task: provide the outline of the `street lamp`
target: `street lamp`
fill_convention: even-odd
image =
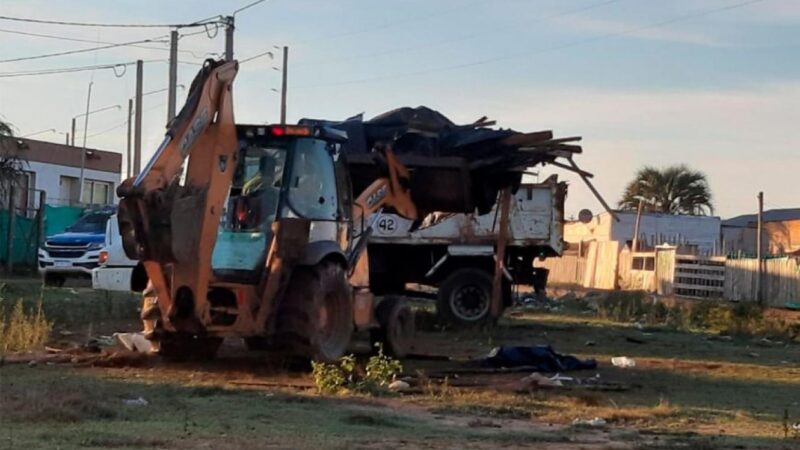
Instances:
[[[75,116],[71,120],[71,146],[75,146],[76,121],[76,119],[96,113],[105,111],[113,109],[121,110],[121,105],[117,104],[118,105],[113,105],[105,107],[91,111]]]
[[[48,128],[50,129],[47,129],[28,134],[19,137],[26,138],[27,138],[41,134],[51,132],[55,133],[57,129],[52,128]]]

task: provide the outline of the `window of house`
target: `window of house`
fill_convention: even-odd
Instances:
[[[644,256],[640,257],[635,255],[632,259],[632,270],[649,271],[655,271],[655,256]]]
[[[84,180],[84,187],[82,195],[81,202],[85,204],[98,205],[103,205],[111,203],[111,196],[113,185],[113,183],[95,180]]]

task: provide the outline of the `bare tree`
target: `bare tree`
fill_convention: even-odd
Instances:
[[[23,202],[27,197],[24,168],[28,163],[20,154],[19,150],[24,144],[24,142],[15,137],[12,125],[10,123],[0,120],[0,204],[6,209],[9,205],[8,199],[12,185],[19,194],[16,194],[16,198],[21,198]]]

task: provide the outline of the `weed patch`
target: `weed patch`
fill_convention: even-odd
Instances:
[[[642,291],[619,291],[597,299],[597,318],[622,323],[635,322],[654,327],[661,327],[681,331],[703,331],[729,335],[752,336],[764,336],[776,338],[793,339],[800,337],[800,324],[787,322],[776,318],[765,318],[763,309],[758,305],[750,303],[741,303],[735,304],[716,302],[711,300],[693,301],[676,301],[669,303],[656,298],[652,298]]]
[[[48,338],[52,325],[45,317],[40,303],[34,310],[25,311],[22,300],[18,300],[12,308],[4,308],[0,304],[0,354],[11,352],[27,351],[38,347],[44,344]]]

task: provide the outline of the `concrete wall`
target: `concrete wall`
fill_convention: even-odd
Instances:
[[[80,178],[80,168],[32,161],[25,166],[24,170],[34,172],[35,174],[35,188],[46,190],[46,195],[47,203],[53,205],[68,205],[70,198],[70,187],[62,183],[61,176]],[[87,169],[83,172],[85,180],[95,180],[113,183],[111,187],[112,191],[111,199],[114,204],[118,201],[114,192],[120,181],[120,174],[118,173]]]

